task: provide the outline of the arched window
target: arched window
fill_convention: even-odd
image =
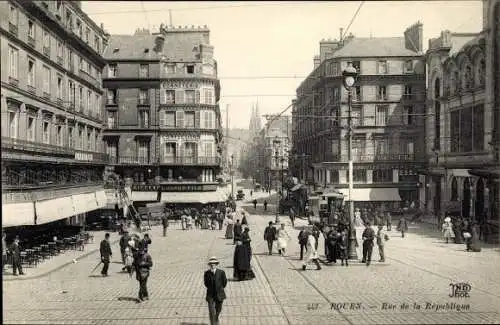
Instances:
[[[478,63],[477,65],[476,72],[476,79],[478,86],[484,86],[485,84],[485,80],[486,66],[484,58],[481,58]]]
[[[463,82],[462,80],[463,88],[464,90],[468,90],[472,88],[473,86],[473,77],[472,66],[469,64],[468,63],[465,67],[465,68],[463,71]]]
[[[450,201],[458,201],[458,183],[456,177],[453,177],[451,184],[451,194]]]
[[[458,71],[454,70],[452,70],[450,74],[450,94],[453,95],[458,93],[459,87],[459,75]]]

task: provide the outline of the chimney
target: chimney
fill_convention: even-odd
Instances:
[[[334,40],[328,39],[329,40],[322,39],[320,42],[320,55],[319,53],[320,62],[322,62],[327,59],[332,57],[335,51],[339,49],[341,47],[340,46],[339,42],[335,39]]]
[[[320,56],[316,55],[316,57],[315,55],[313,59],[314,65],[314,69],[315,69],[320,66],[321,63]]]
[[[405,42],[405,48],[412,51],[418,52],[422,52],[423,50],[423,26],[422,24],[419,20],[418,22],[414,24],[405,30],[404,34]]]

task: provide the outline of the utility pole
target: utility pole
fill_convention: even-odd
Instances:
[[[231,167],[230,171],[231,177],[231,195],[234,201],[234,176],[233,165],[234,155],[231,155]]]

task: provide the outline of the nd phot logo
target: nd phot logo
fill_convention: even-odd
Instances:
[[[470,296],[469,294],[472,288],[470,284],[468,283],[462,282],[464,283],[450,283],[451,291],[449,297],[456,298],[469,298]]]

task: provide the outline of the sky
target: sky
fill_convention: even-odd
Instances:
[[[253,104],[257,104],[261,115],[279,113],[290,105],[298,86],[313,69],[313,56],[319,54],[320,39],[339,38],[340,28],[346,30],[352,20],[348,33],[353,33],[355,37],[402,37],[405,29],[419,20],[423,24],[424,50],[428,49],[428,39],[438,37],[443,29],[455,32],[479,32],[482,28],[482,1],[456,1],[364,1],[357,15],[355,15],[362,1],[288,2],[183,2],[145,1],[131,2],[109,1],[82,1],[82,9],[98,24],[103,23],[106,31],[111,34],[133,34],[137,28],[148,28],[155,33],[161,23],[169,24],[169,9],[174,26],[207,25],[210,30],[210,42],[214,47],[214,56],[218,63],[218,73],[221,84],[221,99],[219,103],[224,117],[222,122],[225,128],[225,109],[229,106],[229,127],[234,128],[248,128]],[[266,119],[262,116],[263,126]]]

